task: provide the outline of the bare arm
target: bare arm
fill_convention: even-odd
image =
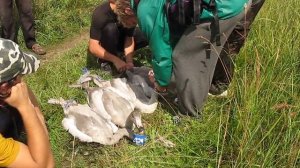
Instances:
[[[127,67],[127,69],[129,69],[133,68],[134,64],[133,66],[133,57],[135,44],[134,42],[134,38],[132,37],[127,37],[125,38],[124,47],[124,51],[126,59]]]
[[[36,113],[39,119],[45,130],[48,136],[48,131],[46,126],[45,123],[44,117],[41,111],[37,100],[34,94],[30,88],[28,87],[27,86],[29,98],[34,107]]]
[[[16,159],[9,167],[50,167],[54,167],[54,162],[46,129],[44,124],[39,117],[37,113],[36,108],[29,98],[29,94],[25,83],[22,82],[12,87],[12,91],[10,97],[4,100],[9,104],[17,109],[22,117],[25,128],[26,134],[27,132],[28,145],[22,144],[20,141],[19,143],[21,147]]]
[[[126,63],[122,60],[116,56],[110,53],[103,48],[98,40],[90,39],[89,42],[89,50],[93,55],[98,57],[99,58],[112,62],[117,69],[118,71],[122,71],[125,67],[126,69]]]

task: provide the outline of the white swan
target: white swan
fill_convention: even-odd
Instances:
[[[147,82],[147,75],[150,69],[143,67],[139,68],[137,67],[132,70],[126,72],[128,78],[118,78],[112,79],[108,81],[102,80],[99,76],[95,75],[87,74],[82,75],[77,82],[77,86],[83,86],[87,90],[88,96],[88,101],[91,108],[108,121],[111,121],[118,126],[123,127],[132,128],[133,122],[138,128],[142,130],[143,126],[141,118],[141,113],[153,113],[156,109],[158,104],[157,97],[157,93],[151,88]],[[85,83],[89,81],[93,81],[98,87],[91,88],[86,86]]]
[[[78,104],[72,100],[65,100],[61,98],[59,99],[51,99],[47,102],[53,104],[60,104],[63,108],[65,117],[62,121],[63,126],[69,133],[77,138],[81,141],[86,142],[96,142],[105,145],[112,145],[118,143],[120,139],[126,136],[132,139],[133,135],[130,129],[122,128],[119,129],[115,124],[109,122],[105,119],[100,116],[94,111],[86,104]]]

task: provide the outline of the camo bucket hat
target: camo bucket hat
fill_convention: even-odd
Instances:
[[[0,38],[0,83],[7,81],[15,77],[20,74],[29,74],[34,72],[38,69],[40,62],[35,55],[22,52],[19,48],[19,46],[14,42],[10,40]]]

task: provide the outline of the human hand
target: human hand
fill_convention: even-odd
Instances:
[[[127,62],[126,65],[126,69],[129,70],[133,68],[134,66],[133,62]]]
[[[21,82],[15,85],[11,88],[11,93],[9,97],[3,100],[11,106],[17,108],[17,109],[24,108],[32,104],[29,98],[28,89],[25,83],[23,82]]]
[[[124,72],[126,70],[127,66],[126,62],[125,62],[122,60],[118,58],[118,60],[117,58],[115,62],[114,63],[113,61],[114,65],[119,72]]]
[[[157,82],[154,82],[154,88],[157,92],[162,93],[166,92],[167,91],[167,87],[160,86]]]
[[[152,71],[151,69],[148,73],[148,78],[153,85],[154,86],[155,81],[155,77],[153,69]]]
[[[153,83],[154,89],[158,92],[166,92],[167,91],[167,87],[163,87],[158,84],[155,80],[155,75],[153,70],[150,70],[148,73],[148,77],[151,83]]]

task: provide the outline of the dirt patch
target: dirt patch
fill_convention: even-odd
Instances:
[[[47,55],[46,53],[43,57],[42,55],[41,58],[43,64],[46,63],[51,60],[54,59],[59,56],[64,54],[70,50],[83,42],[87,42],[85,43],[88,44],[89,36],[89,29],[85,28],[79,34],[72,37],[70,37],[64,40],[60,43],[47,47],[46,46]]]

